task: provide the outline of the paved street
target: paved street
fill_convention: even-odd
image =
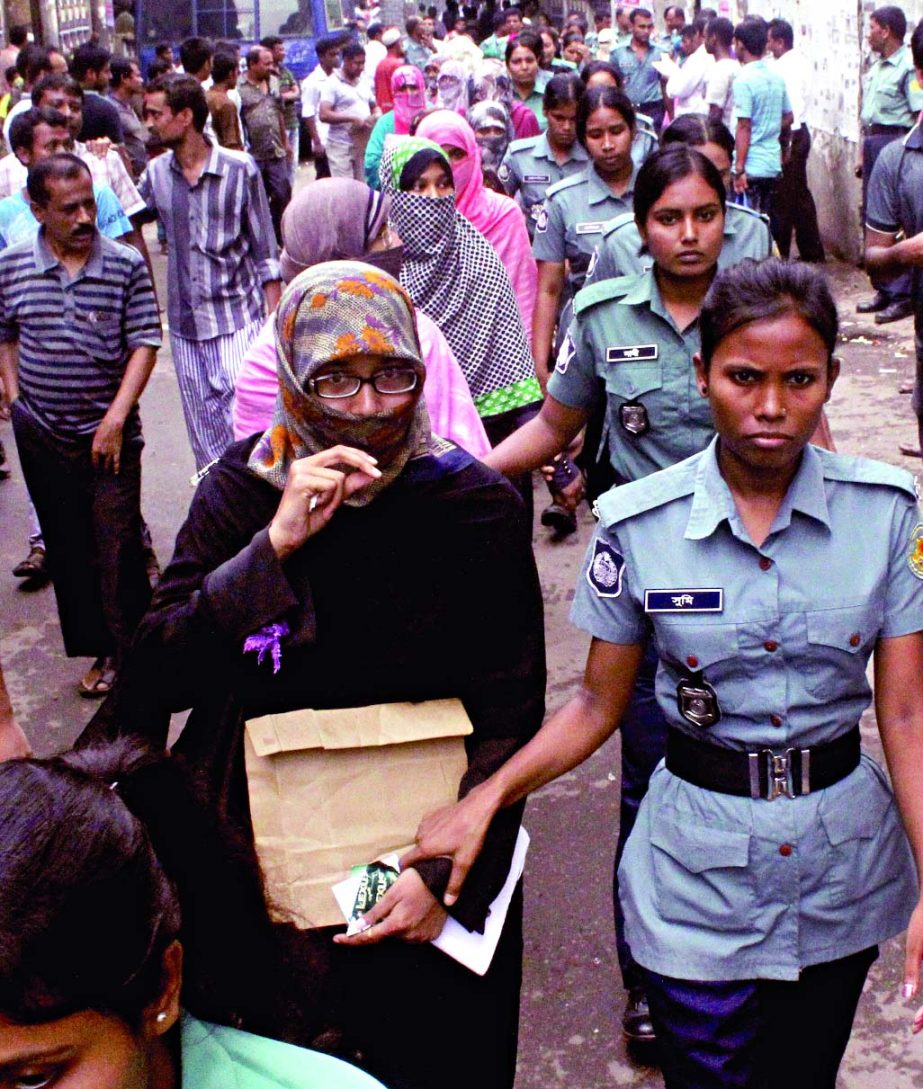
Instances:
[[[526,876],[527,909],[525,975],[518,1089],[647,1087],[663,1085],[656,1069],[626,1052],[618,1027],[622,998],[618,988],[611,925],[611,863],[617,827],[618,742],[616,738],[578,770],[540,792],[529,804],[526,822],[534,841]],[[18,717],[39,754],[66,747],[96,707],[76,696],[75,684],[88,663],[64,659],[51,589],[25,593],[8,572],[26,552],[27,525],[25,499],[9,423],[1,423],[0,438],[8,448],[14,477],[0,486],[0,654]],[[854,302],[869,290],[863,276],[845,265],[829,267],[842,303],[844,368],[828,412],[839,450],[880,458],[919,471],[920,465],[900,456],[897,443],[916,439],[909,397],[897,394],[899,384],[913,375],[911,320],[880,329],[854,315]],[[842,1089],[918,1089],[923,1083],[923,1040],[910,1037],[911,1008],[899,999],[901,943],[891,942],[873,970],[841,1077]],[[169,351],[165,347],[141,406],[146,434],[144,508],[162,563],[169,559],[172,542],[193,492],[188,480],[193,471]],[[568,626],[567,611],[592,519],[585,513],[578,536],[555,545],[540,526],[536,530],[536,550],[544,587],[550,671],[548,703],[552,709],[569,697],[583,664],[587,640]],[[862,725],[870,750],[877,751],[874,721],[870,714]],[[155,255],[160,291],[164,298],[165,259]],[[798,1063],[780,1040],[779,1064]]]

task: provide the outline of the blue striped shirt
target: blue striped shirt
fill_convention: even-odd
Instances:
[[[169,246],[168,276],[169,280],[168,313],[171,332],[192,340],[204,340],[230,334],[264,316],[263,284],[280,279],[276,241],[265,192],[257,166],[250,156],[213,145],[210,157],[196,184],[190,187],[171,150],[151,161],[140,180],[139,189],[150,210],[158,212],[166,229]]]
[[[63,438],[93,434],[119,390],[131,352],[142,346],[160,347],[161,339],[160,321],[151,282],[144,260],[134,248],[97,235],[87,262],[72,279],[47,245],[44,228],[34,237],[0,252],[0,343],[18,342],[20,401],[50,430]]]

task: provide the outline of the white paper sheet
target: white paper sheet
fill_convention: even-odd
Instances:
[[[484,975],[489,967],[496,949],[516,885],[522,875],[530,839],[525,829],[520,827],[508,876],[504,885],[491,905],[483,934],[468,931],[450,916],[440,935],[432,944],[477,974]],[[352,875],[331,888],[345,919],[349,919],[356,897],[361,879],[360,875]],[[397,855],[380,860],[397,868]]]

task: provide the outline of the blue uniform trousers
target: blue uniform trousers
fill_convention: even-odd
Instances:
[[[869,968],[879,954],[876,946],[841,959],[805,968],[798,981],[759,980],[699,982],[673,979],[640,968],[656,1033],[666,1089],[835,1089],[838,1068],[849,1038],[856,1009]]]
[[[658,658],[653,641],[649,641],[636,680],[629,705],[621,721],[621,779],[620,822],[613,877],[613,898],[617,954],[625,988],[629,990],[644,985],[625,938],[624,919],[619,897],[618,868],[626,842],[634,826],[641,803],[647,791],[650,777],[666,750],[667,722],[656,700],[654,687]]]

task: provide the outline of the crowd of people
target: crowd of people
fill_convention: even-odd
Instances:
[[[923,945],[923,529],[909,472],[836,453],[825,411],[839,374],[837,313],[808,179],[810,70],[786,21],[666,8],[662,30],[644,6],[552,20],[496,6],[420,10],[401,28],[361,20],[316,42],[317,66],[299,84],[276,36],[247,49],[198,37],[161,47],[147,71],[90,41],[66,57],[12,32],[0,177],[0,383],[31,511],[18,579],[52,582],[66,655],[92,659],[76,691],[102,703],[70,754],[35,760],[0,675],[0,1065],[15,1085],[85,1083],[115,1088],[229,1085],[511,1089],[515,1078],[523,943],[523,884],[516,883],[488,969],[478,975],[433,946],[449,920],[480,934],[509,875],[526,795],[581,763],[620,728],[622,789],[612,897],[627,1038],[657,1047],[667,1089],[832,1089],[879,943],[907,930],[902,997],[917,997]],[[266,897],[250,799],[244,727],[260,716],[458,699],[471,724],[456,803],[425,814],[387,889],[353,926],[316,926]],[[923,22],[911,32],[897,7],[871,13],[860,172],[875,321],[916,316],[918,365],[913,404],[923,432],[923,315],[915,271],[923,261],[923,186],[917,186]],[[197,486],[167,567],[161,572],[140,504],[144,440],[139,403],[162,344],[164,315]],[[532,549],[535,470],[551,493],[539,520],[560,536],[575,533],[584,496],[597,519],[572,605],[572,622],[592,639],[577,695],[546,718],[543,601]],[[873,659],[875,710],[891,781],[859,745]],[[159,300],[143,229],[154,223],[167,270]],[[168,755],[171,714],[190,715]],[[798,1062],[773,1061],[780,1039]]]

